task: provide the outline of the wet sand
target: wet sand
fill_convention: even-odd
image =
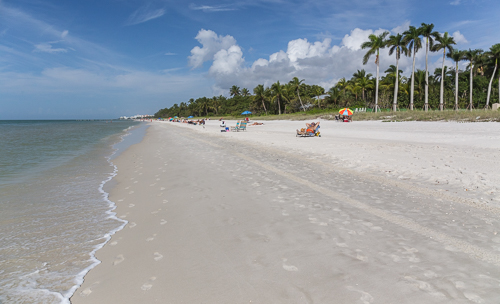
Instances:
[[[95,255],[102,263],[88,273],[83,284],[72,297],[72,303],[445,303],[494,303],[500,299],[500,234],[498,184],[498,149],[500,134],[498,124],[410,123],[355,122],[351,123],[321,122],[321,138],[295,138],[295,130],[304,126],[303,122],[266,122],[260,126],[248,126],[247,132],[221,133],[217,121],[209,121],[205,127],[174,123],[152,123],[143,141],[124,152],[114,162],[118,168],[115,187],[110,191],[110,199],[117,204],[116,214],[130,223]]]

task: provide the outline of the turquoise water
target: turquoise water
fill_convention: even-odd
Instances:
[[[107,200],[107,194],[103,190],[103,185],[115,175],[116,169],[110,160],[117,149],[126,149],[127,145],[139,141],[147,125],[130,121],[0,121],[0,303],[69,303],[68,299],[83,279],[83,275],[98,263],[92,254],[108,240],[110,235],[122,227],[125,222],[116,218],[112,211],[114,204]]]

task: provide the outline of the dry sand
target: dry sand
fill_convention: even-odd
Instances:
[[[220,133],[219,121],[209,121],[205,127],[177,123],[153,122],[143,142],[130,148],[115,160],[119,172],[109,198],[117,204],[116,214],[130,222],[95,255],[103,262],[88,273],[83,284],[72,297],[72,303],[496,303],[500,300],[500,199],[499,195],[500,175],[500,123],[482,123],[406,122],[401,123],[363,122],[344,123],[321,121],[321,138],[295,138],[295,130],[304,126],[304,122],[270,121],[260,126],[248,126],[246,132]]]

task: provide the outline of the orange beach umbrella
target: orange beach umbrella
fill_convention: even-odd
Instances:
[[[347,108],[342,108],[344,109],[339,110],[339,113],[343,115],[347,115],[349,116],[353,115],[353,111],[351,109]]]

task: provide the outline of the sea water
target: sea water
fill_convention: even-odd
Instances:
[[[93,267],[99,263],[94,256],[94,252],[105,244],[112,234],[124,226],[125,221],[116,218],[113,212],[114,204],[107,199],[107,194],[102,188],[116,173],[117,169],[112,163],[112,155],[139,140],[148,125],[132,121],[0,121],[0,303],[69,303],[69,298],[83,281],[83,276]]]

